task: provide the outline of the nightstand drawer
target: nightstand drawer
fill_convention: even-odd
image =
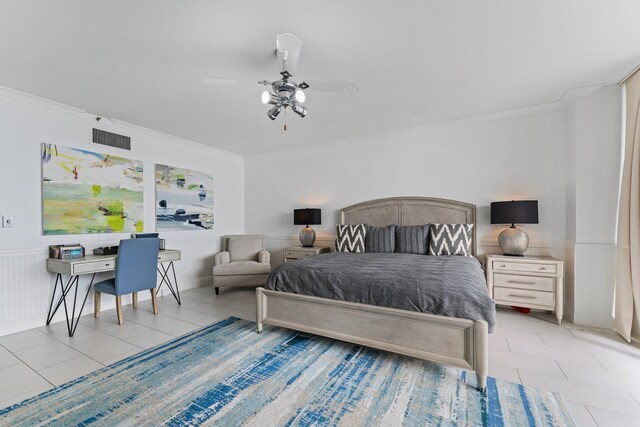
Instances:
[[[288,258],[301,258],[316,255],[316,253],[314,252],[293,251],[289,250],[285,250],[284,252],[284,256]]]
[[[547,273],[556,274],[556,266],[555,264],[515,262],[503,261],[493,261],[492,269],[494,270],[521,271],[528,272]]]
[[[529,276],[495,273],[494,276],[494,286],[513,288],[537,290],[553,292],[555,289],[555,278],[551,277]]]
[[[494,287],[494,300],[499,303],[507,303],[515,305],[519,304],[553,307],[555,304],[555,294],[551,292],[534,291],[530,290],[519,289],[498,287]]]

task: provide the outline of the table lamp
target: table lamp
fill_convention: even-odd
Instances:
[[[516,229],[515,224],[538,224],[538,200],[523,200],[521,201],[504,201],[491,203],[491,224],[511,224],[511,227],[506,229],[501,232],[498,239],[500,247],[505,255],[514,256],[523,256],[529,244],[529,238],[526,232],[521,229]]]
[[[300,241],[303,247],[312,247],[316,239],[316,232],[308,225],[317,225],[321,224],[321,209],[315,208],[306,208],[304,209],[294,209],[294,225],[305,225],[305,228],[302,229],[299,234]]]

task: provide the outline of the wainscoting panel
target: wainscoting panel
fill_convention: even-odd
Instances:
[[[271,263],[273,268],[283,263],[283,249],[287,247],[296,246],[300,246],[300,242],[297,236],[275,235],[265,235],[265,244],[266,248],[271,254]],[[566,251],[564,243],[552,245],[537,244],[531,244],[526,253],[527,255],[538,256],[551,256],[565,261]],[[484,254],[497,253],[502,253],[498,245],[491,241],[481,241],[478,247],[478,257],[480,261],[484,263]],[[315,246],[329,246],[334,252],[336,236],[326,235],[316,237]]]
[[[0,250],[0,336],[44,325],[56,276],[46,271],[46,261],[49,250],[39,247],[15,250]],[[180,291],[200,286],[212,285],[213,255],[220,250],[221,237],[204,231],[201,236],[186,232],[184,236],[171,236],[167,238],[167,248],[180,249],[182,253],[182,259],[174,264]],[[78,299],[84,296],[91,279],[91,275],[81,275]],[[107,310],[115,307],[115,299],[105,294],[103,298],[102,309]],[[83,314],[91,313],[93,309],[93,295],[89,295]],[[59,309],[52,322],[59,322],[65,320],[64,309]],[[96,276],[96,281],[111,277],[113,273],[102,273]],[[119,241],[102,241],[100,246],[115,245]],[[139,295],[141,301],[150,298],[148,291]],[[91,253],[96,244],[86,244],[87,253]],[[164,285],[159,295],[171,295]],[[128,296],[124,298],[124,304],[131,303]],[[65,283],[68,277],[64,277]]]

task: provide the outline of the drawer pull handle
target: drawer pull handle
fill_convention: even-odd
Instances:
[[[509,294],[510,297],[522,298],[527,299],[535,299],[538,297],[526,295],[513,294]]]
[[[546,267],[541,267],[538,269],[542,271],[546,270]]]
[[[521,281],[514,280],[510,280],[506,283],[520,284],[527,285],[535,285],[536,283],[537,282]]]
[[[506,268],[506,266],[507,265],[503,264],[499,267],[502,268]]]

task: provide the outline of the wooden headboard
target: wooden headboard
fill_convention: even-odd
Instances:
[[[473,245],[472,249],[473,255],[477,257],[476,218],[476,205],[453,200],[424,197],[393,197],[364,202],[341,209],[341,224],[367,224],[376,228],[393,224],[402,225],[418,225],[430,223],[457,223],[474,224],[473,231]]]

